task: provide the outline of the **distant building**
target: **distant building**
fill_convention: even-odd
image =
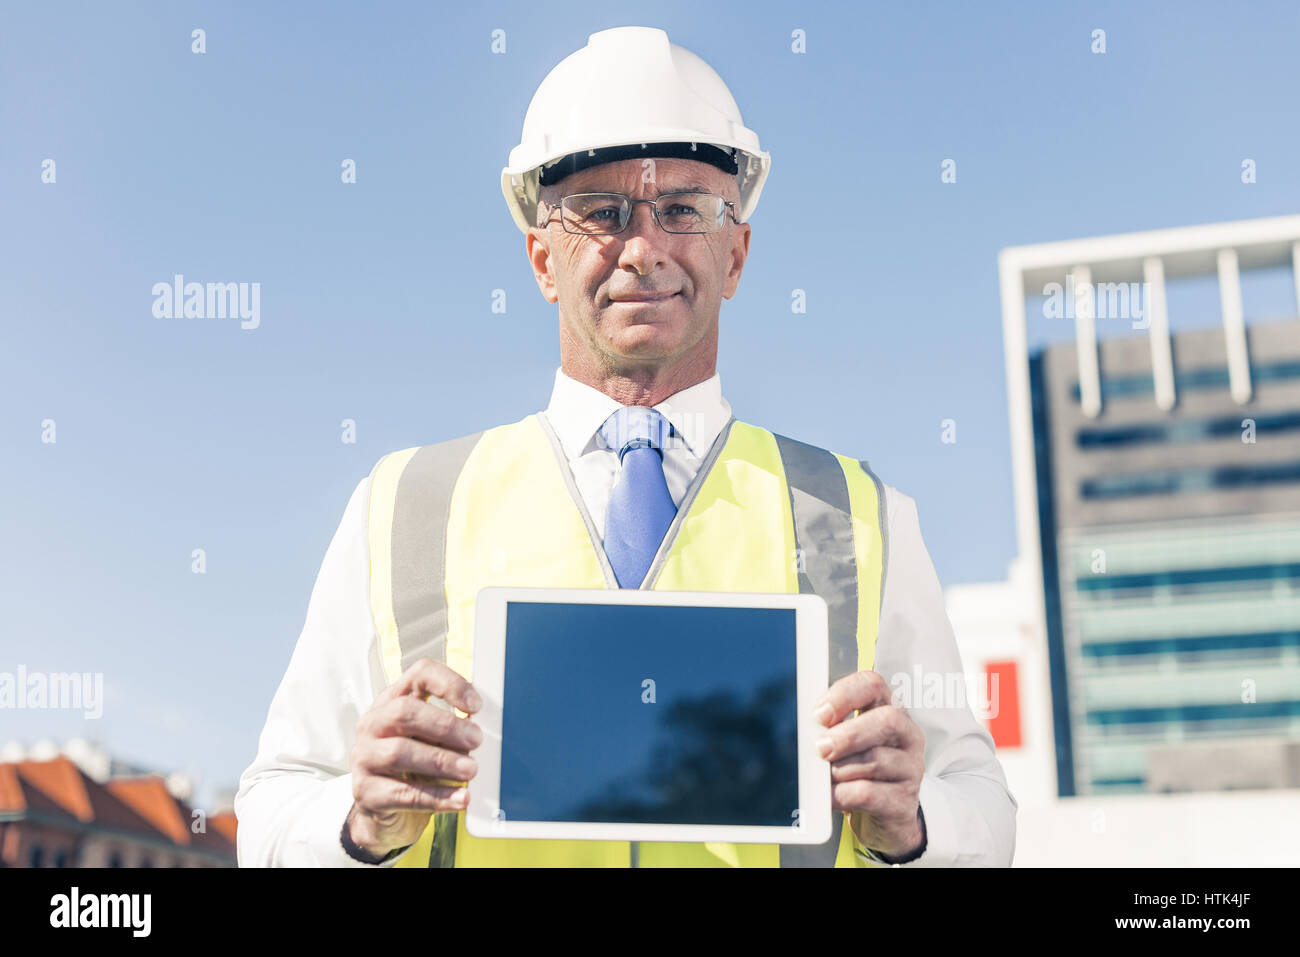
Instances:
[[[11,760],[0,763],[0,867],[236,867],[236,820],[231,810],[206,816],[175,795],[165,779],[158,774],[108,776],[112,761],[102,759],[102,752],[83,746],[72,753],[84,756],[91,772],[103,771],[104,780],[97,779],[65,753],[42,759]]]
[[[1027,599],[1041,681],[1050,687],[1055,787],[1060,796],[1300,787],[1300,320],[1245,323],[1239,274],[1252,269],[1291,266],[1300,296],[1300,215],[1011,248],[1003,251],[1000,264],[1021,560],[1034,587]],[[1164,278],[1206,276],[1218,276],[1222,327],[1170,334]],[[1027,353],[1026,299],[1065,290],[1075,341]],[[1098,337],[1099,313],[1110,321],[1117,305],[1143,334]]]

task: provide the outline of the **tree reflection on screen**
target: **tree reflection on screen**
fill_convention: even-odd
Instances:
[[[793,675],[785,674],[759,685],[747,701],[730,691],[677,699],[665,707],[647,765],[611,783],[601,797],[579,804],[572,819],[615,823],[622,822],[788,826],[798,802],[796,694]]]

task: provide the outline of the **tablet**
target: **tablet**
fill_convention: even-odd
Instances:
[[[814,746],[824,729],[811,713],[828,686],[827,604],[817,595],[486,587],[476,597],[473,684],[485,703],[474,719],[484,732],[484,743],[473,752],[480,771],[470,783],[466,827],[477,838],[820,844],[831,838],[831,770]]]

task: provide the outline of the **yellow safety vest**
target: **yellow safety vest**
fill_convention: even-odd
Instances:
[[[391,683],[419,658],[435,657],[471,681],[475,599],[482,586],[617,588],[617,582],[575,483],[564,452],[543,412],[513,423],[441,443],[390,453],[377,462],[371,476],[368,522],[371,604],[386,678]],[[659,590],[816,593],[828,601],[831,681],[873,664],[885,570],[884,488],[866,463],[775,434],[731,418],[704,457],[641,587]],[[422,836],[395,866],[871,866],[844,815],[835,814],[832,840],[818,846],[479,839],[466,832],[463,812],[435,813]]]

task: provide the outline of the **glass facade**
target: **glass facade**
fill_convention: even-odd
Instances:
[[[1077,744],[1075,768],[1085,792],[1145,790],[1148,751],[1153,746],[1268,734],[1300,739],[1300,520],[1237,517],[1228,522],[1178,525],[1135,532],[1077,532],[1061,537],[1062,593]]]
[[[1051,669],[1060,795],[1230,788],[1223,775],[1197,769],[1197,746],[1216,743],[1234,748],[1300,740],[1300,321],[1251,330],[1251,400],[1241,405],[1232,398],[1221,330],[1198,330],[1173,337],[1178,402],[1167,411],[1155,404],[1148,344],[1142,339],[1099,342],[1103,408],[1098,417],[1087,417],[1080,406],[1075,345],[1050,345],[1029,358],[1049,660]],[[1182,759],[1176,788],[1151,770],[1156,751]]]

